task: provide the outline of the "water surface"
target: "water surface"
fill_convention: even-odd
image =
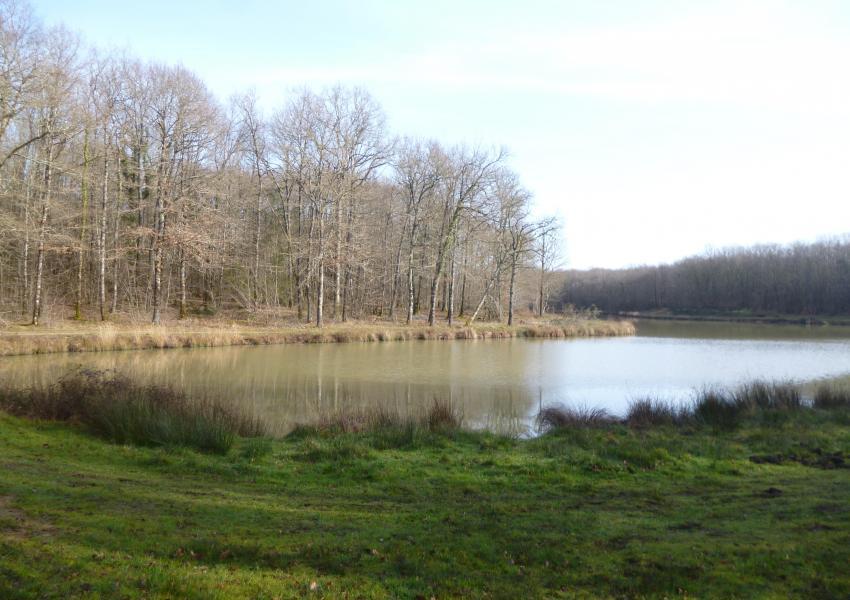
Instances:
[[[132,351],[0,358],[0,377],[21,384],[54,380],[76,367],[118,370],[145,381],[175,385],[192,393],[220,396],[270,420],[279,434],[328,410],[388,404],[402,412],[417,412],[437,398],[447,398],[462,410],[469,424],[501,431],[521,432],[528,428],[541,405],[564,403],[603,407],[620,415],[632,399],[649,396],[683,401],[703,386],[732,385],[756,378],[802,382],[850,375],[850,330],[837,328],[807,328],[802,326],[641,321],[636,337],[563,340],[479,340],[290,345]]]

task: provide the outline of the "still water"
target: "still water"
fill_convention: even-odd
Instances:
[[[417,412],[437,398],[447,398],[461,409],[468,424],[500,431],[524,432],[541,405],[561,403],[603,407],[620,415],[632,399],[649,396],[685,400],[701,387],[732,385],[756,378],[806,382],[850,376],[850,329],[777,325],[747,325],[647,321],[638,324],[638,336],[627,338],[559,340],[416,341],[402,342],[295,345],[51,355],[0,358],[0,378],[22,384],[54,380],[76,367],[114,369],[145,381],[175,385],[192,393],[223,397],[267,419],[278,434],[328,411],[354,406],[389,405],[403,412]]]

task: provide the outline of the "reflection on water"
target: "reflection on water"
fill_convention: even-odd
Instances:
[[[561,402],[600,406],[621,414],[630,399],[648,395],[665,398],[686,398],[697,388],[707,385],[732,385],[752,378],[809,380],[850,375],[850,339],[803,336],[790,339],[783,327],[761,326],[757,333],[738,340],[732,335],[707,335],[701,323],[687,336],[689,324],[664,323],[650,331],[641,324],[639,337],[629,338],[568,340],[432,341],[266,346],[9,357],[0,359],[0,378],[22,384],[51,381],[77,366],[117,370],[149,382],[173,384],[193,394],[215,395],[235,402],[272,422],[275,430],[282,434],[296,423],[311,422],[319,414],[348,407],[391,406],[403,414],[417,413],[437,398],[449,399],[473,426],[520,434],[529,427],[540,405]],[[662,328],[673,329],[665,336]]]

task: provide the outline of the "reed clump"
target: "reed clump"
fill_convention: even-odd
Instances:
[[[619,421],[604,409],[582,406],[553,405],[541,409],[536,418],[536,425],[539,433],[562,429],[575,429],[607,427]]]
[[[624,421],[629,427],[640,429],[661,426],[670,426],[679,425],[692,421],[692,416],[687,407],[678,405],[672,402],[649,398],[634,400],[629,405]]]
[[[745,418],[761,414],[779,413],[799,410],[805,407],[800,389],[791,383],[757,381],[742,384],[730,390],[711,388],[703,390],[695,400],[692,409],[695,419],[704,424],[720,429],[733,429],[739,426]]]
[[[803,399],[799,388],[792,384],[784,382],[769,382],[757,380],[738,386],[733,392],[733,401],[745,410],[753,411],[758,409],[765,410],[798,410],[803,407]]]
[[[224,454],[232,447],[236,437],[259,437],[265,435],[265,428],[260,420],[215,400],[207,399],[191,399],[185,394],[167,386],[138,384],[120,375],[88,370],[80,370],[64,377],[52,385],[35,386],[24,389],[0,389],[0,409],[14,415],[33,419],[79,423],[95,434],[116,443],[149,446],[186,446],[205,452]]]
[[[831,410],[850,409],[850,389],[837,387],[825,384],[819,386],[816,390],[813,399],[813,406],[818,409],[827,410]]]
[[[382,405],[366,408],[343,409],[321,416],[316,422],[297,425],[296,432],[309,430],[322,433],[371,433],[383,430],[413,428],[431,432],[460,430],[465,423],[461,411],[446,400],[435,399],[430,406],[415,414],[404,414],[393,408]]]
[[[709,388],[702,391],[694,401],[691,410],[695,421],[702,425],[706,425],[719,430],[731,430],[740,425],[744,415],[744,406],[736,401],[734,393],[727,390]]]
[[[651,398],[641,398],[630,403],[625,415],[621,418],[613,417],[603,409],[554,406],[543,408],[536,417],[537,429],[542,432],[564,429],[576,429],[624,425],[634,429],[645,429],[664,426],[687,427],[704,426],[719,430],[731,430],[737,428],[746,420],[761,420],[767,422],[785,419],[788,413],[806,410],[809,406],[803,397],[799,387],[788,382],[767,382],[758,380],[730,388],[707,387],[699,391],[691,401],[674,402]],[[818,390],[811,405],[816,408],[833,410],[850,408],[850,391],[822,385]]]

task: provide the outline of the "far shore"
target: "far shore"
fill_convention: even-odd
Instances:
[[[663,311],[619,311],[604,313],[602,314],[613,318],[647,320],[686,321],[733,323],[776,324],[815,326],[850,326],[850,316],[834,315],[797,315],[775,314],[756,314],[735,312],[723,313],[680,313],[661,310]]]
[[[549,317],[541,319],[521,318],[512,327],[502,323],[482,322],[468,325],[463,322],[450,326],[443,322],[431,327],[419,320],[410,325],[386,320],[366,320],[327,324],[322,328],[289,320],[281,324],[240,321],[208,320],[203,318],[168,321],[160,325],[129,321],[109,322],[63,320],[44,326],[11,325],[0,329],[0,356],[56,353],[251,345],[427,340],[497,339],[520,337],[531,338],[566,338],[623,336],[634,335],[635,327],[630,321],[594,319],[578,317]]]

